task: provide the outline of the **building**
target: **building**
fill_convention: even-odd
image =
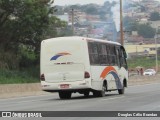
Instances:
[[[126,52],[130,55],[140,55],[145,56],[143,55],[148,56],[155,56],[156,52],[156,48],[155,44],[141,45],[126,44],[124,46],[126,50]],[[160,44],[158,44],[157,47],[157,52],[160,56]]]
[[[68,19],[69,17],[69,23],[72,23],[72,15],[73,17],[74,23],[81,23],[86,21],[88,19],[86,18],[87,16],[85,12],[83,12],[76,10],[71,10],[69,13]]]

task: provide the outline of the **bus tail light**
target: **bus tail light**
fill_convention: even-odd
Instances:
[[[45,81],[45,75],[43,74],[41,74],[40,79],[41,81]]]
[[[90,78],[90,76],[89,72],[86,72],[85,70],[84,77],[85,78]]]

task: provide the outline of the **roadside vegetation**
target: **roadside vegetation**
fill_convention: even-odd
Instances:
[[[50,15],[55,13],[57,9],[53,6],[54,0],[0,0],[0,84],[21,83],[28,83],[39,82],[39,64],[40,54],[39,56],[40,50],[40,44],[43,39],[45,39],[59,36],[57,30],[57,28],[65,28],[66,26],[66,22],[62,21],[54,16]]]
[[[0,52],[0,84],[8,84],[25,83],[34,83],[39,82],[39,71],[40,73],[39,66],[39,60],[37,60],[36,55],[35,56],[34,52],[23,51],[24,49],[20,52],[23,52],[19,55],[16,55],[11,52]]]
[[[150,58],[148,57],[135,57],[131,59],[129,59],[127,60],[129,69],[134,69],[139,66],[139,67],[143,67],[145,69],[151,68],[155,69],[156,62],[155,61],[155,57]],[[160,64],[160,59],[159,57],[158,63]]]
[[[24,83],[35,83],[39,82],[39,75],[38,77],[39,73],[39,67],[35,67],[37,68],[31,68],[25,69],[21,71],[17,70],[0,70],[0,84],[9,84]]]

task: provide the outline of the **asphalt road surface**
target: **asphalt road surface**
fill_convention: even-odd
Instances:
[[[67,100],[60,100],[58,95],[57,93],[47,94],[49,95],[33,96],[14,98],[4,99],[0,99],[0,111],[160,111],[160,84],[156,82],[156,84],[133,86],[129,86],[126,90],[124,95],[119,95],[117,91],[113,92],[107,92],[105,97],[95,98],[92,94],[87,98],[80,94],[73,94],[71,99]],[[71,120],[75,118],[73,118],[65,118],[65,120]],[[124,120],[126,119],[124,118],[118,118]],[[88,118],[82,118],[84,120]],[[144,119],[148,120],[148,117]],[[150,119],[154,120],[155,118]],[[78,120],[78,118],[75,119]]]

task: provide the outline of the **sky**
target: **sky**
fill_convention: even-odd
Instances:
[[[94,3],[102,5],[104,2],[104,1],[108,1],[106,0],[54,0],[54,4],[57,5],[68,5],[79,4],[83,4],[81,5],[85,4]],[[114,1],[112,0],[107,0],[110,1]]]
[[[118,0],[54,0],[54,5],[68,5],[81,4],[83,5],[84,4],[94,3],[102,5],[104,2],[105,1],[120,1]],[[134,0],[137,1],[139,0]],[[159,1],[160,1],[160,0],[156,0]]]

